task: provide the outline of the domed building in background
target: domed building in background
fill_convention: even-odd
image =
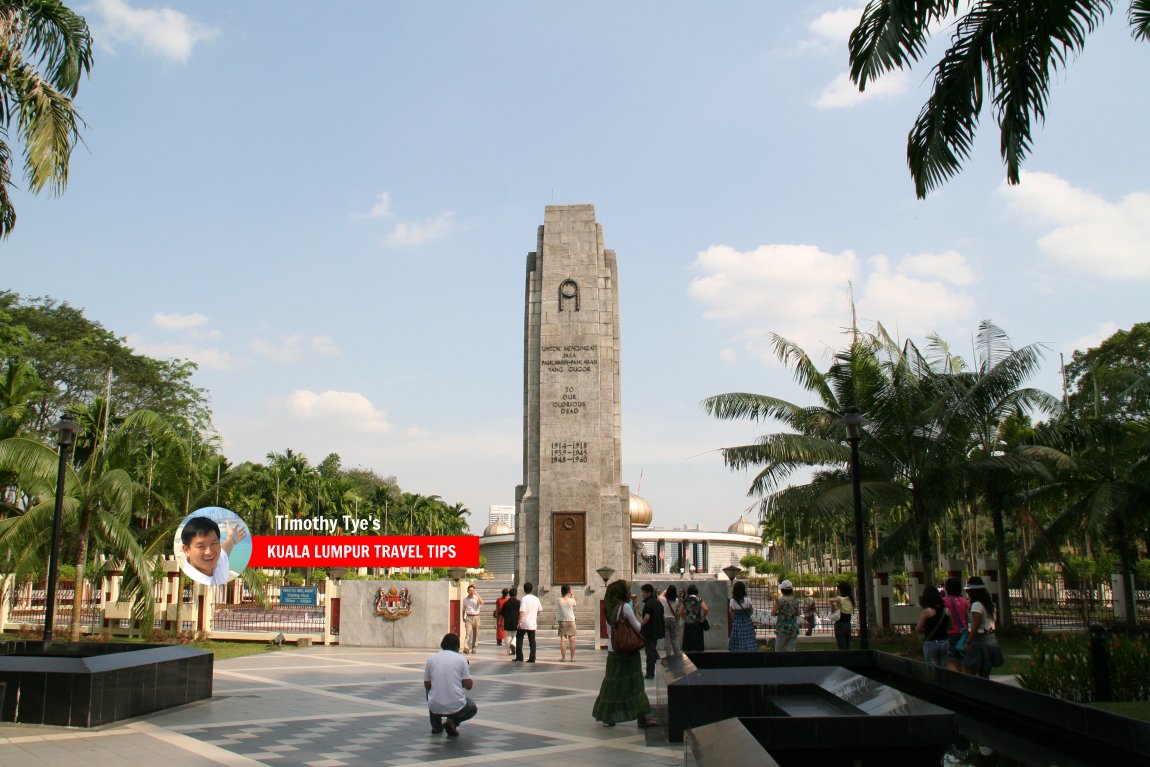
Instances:
[[[651,527],[654,517],[652,506],[644,497],[631,493],[629,507],[633,555],[632,568],[634,575],[664,575],[669,576],[726,578],[722,570],[749,554],[764,554],[764,547],[758,526],[741,514],[724,532],[705,530],[701,527],[663,528]],[[491,520],[480,538],[480,552],[487,559],[486,569],[498,577],[514,577],[516,547],[513,515],[508,516],[506,506],[491,506]]]

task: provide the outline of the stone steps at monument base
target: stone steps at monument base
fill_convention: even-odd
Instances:
[[[495,628],[493,613],[495,602],[500,598],[502,589],[515,585],[512,579],[473,580],[477,591],[484,601],[480,616],[480,638],[493,635]],[[577,604],[575,612],[577,629],[580,636],[590,636],[598,634],[598,602],[587,595],[576,592]],[[554,602],[548,599],[553,595],[549,593],[543,596],[544,609],[539,622],[539,630],[553,632],[558,630]]]

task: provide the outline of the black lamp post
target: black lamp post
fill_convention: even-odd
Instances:
[[[869,649],[869,637],[867,603],[867,581],[865,565],[865,553],[866,543],[864,535],[864,525],[861,495],[860,465],[858,449],[862,434],[863,418],[856,407],[851,406],[846,409],[842,421],[847,433],[847,440],[851,448],[851,468],[853,496],[856,557],[858,585],[857,593],[859,620],[859,636],[861,649],[865,650]]]
[[[46,643],[52,641],[58,568],[61,520],[62,514],[67,462],[75,435],[81,430],[70,413],[64,413],[54,428],[58,435],[59,457],[50,555],[46,596],[46,606],[43,639]],[[80,598],[79,584],[74,584],[74,599]]]

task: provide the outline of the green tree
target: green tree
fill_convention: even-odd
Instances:
[[[38,193],[46,187],[53,193],[63,192],[68,179],[68,166],[72,149],[80,139],[79,128],[82,122],[72,104],[82,77],[90,71],[92,63],[92,40],[86,21],[56,0],[3,0],[0,4],[0,239],[6,238],[15,226],[16,214],[9,192],[12,185],[12,149],[5,141],[15,133],[23,145],[24,175],[31,190]]]
[[[1075,0],[1040,2],[1029,0],[974,0],[966,10],[960,0],[870,0],[849,40],[851,77],[861,90],[888,70],[910,68],[926,54],[930,37],[946,17],[963,12],[954,25],[950,44],[934,68],[934,86],[908,137],[907,161],[920,199],[958,172],[971,151],[984,96],[989,93],[1000,130],[1000,150],[1010,183],[1018,184],[1020,166],[1032,147],[1032,123],[1044,120],[1050,84],[1053,75],[1083,49],[1087,38],[1114,8],[1111,0]],[[1150,0],[1130,0],[1128,18],[1135,38],[1150,42]]]
[[[151,569],[132,524],[134,503],[146,491],[134,474],[145,445],[175,436],[169,425],[154,412],[138,411],[125,418],[113,431],[103,431],[101,426],[81,434],[78,443],[92,448],[80,451],[66,468],[63,510],[67,520],[67,536],[75,545],[76,597],[73,601],[71,640],[79,639],[82,602],[80,595],[85,578],[91,544],[95,542],[103,553],[124,562],[145,594],[151,586]],[[29,563],[46,562],[52,527],[58,458],[54,448],[25,437],[13,437],[0,442],[0,471],[13,471],[22,490],[32,502],[16,514],[0,521],[0,550],[12,554],[25,570]],[[100,419],[88,417],[77,422],[95,424]]]

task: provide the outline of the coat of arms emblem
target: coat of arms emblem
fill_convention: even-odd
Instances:
[[[380,615],[387,620],[395,620],[410,615],[413,600],[407,587],[400,589],[392,587],[386,589],[381,587],[378,591],[374,602],[375,614]]]

